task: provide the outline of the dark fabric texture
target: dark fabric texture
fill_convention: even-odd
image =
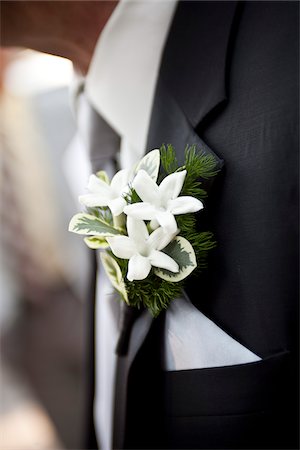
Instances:
[[[89,382],[87,385],[86,398],[86,421],[85,428],[86,432],[84,438],[83,447],[87,450],[96,450],[98,447],[95,431],[93,416],[93,409],[95,386],[95,313],[95,299],[96,285],[97,263],[95,253],[91,251],[91,259],[90,290],[86,304],[85,315],[86,313],[86,341],[88,348],[88,354],[86,371]]]
[[[295,382],[293,378],[294,369],[289,352],[283,352],[258,362],[233,366],[174,372],[168,372],[164,373],[165,401],[165,428],[168,445],[173,448],[295,448],[295,431],[297,427],[296,410],[292,409],[293,414],[286,412],[291,410],[293,395],[290,388]]]
[[[166,373],[159,369],[162,337],[163,320],[155,322],[131,369],[129,380],[126,448],[298,448],[298,370],[298,94],[298,2],[181,2],[178,6],[166,45],[156,91],[148,142],[149,149],[168,143],[175,145],[180,161],[186,144],[193,144],[217,155],[220,168],[224,160],[224,167],[210,188],[210,195],[205,210],[198,214],[199,230],[213,230],[219,246],[210,257],[208,270],[200,277],[187,281],[187,293],[192,302],[228,334],[262,358],[261,362],[221,368],[199,369]]]
[[[161,313],[157,319],[153,321],[150,330],[142,347],[134,361],[131,367],[128,378],[126,426],[125,443],[124,448],[133,449],[140,449],[145,448],[150,449],[167,447],[167,442],[164,437],[165,436],[163,398],[164,400],[164,392],[163,373],[160,368],[163,348],[162,346],[163,338],[164,313]]]

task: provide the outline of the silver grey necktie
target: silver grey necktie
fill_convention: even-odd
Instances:
[[[84,141],[92,167],[92,172],[94,173],[100,170],[104,170],[108,171],[110,176],[116,171],[117,167],[116,160],[120,147],[120,138],[116,133],[93,107],[86,98],[83,92],[78,99],[78,120],[80,131]]]

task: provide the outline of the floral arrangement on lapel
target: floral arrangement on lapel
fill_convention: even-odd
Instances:
[[[169,145],[150,151],[132,170],[121,170],[110,180],[104,171],[91,175],[88,184],[88,193],[79,197],[79,202],[87,208],[87,213],[76,214],[70,221],[69,231],[87,236],[83,239],[90,249],[102,249],[101,260],[108,277],[120,296],[128,305],[139,308],[147,307],[154,317],[169,306],[171,300],[179,296],[184,286],[184,281],[195,269],[202,270],[206,265],[207,252],[217,245],[211,232],[197,232],[195,213],[204,208],[203,199],[208,195],[201,185],[201,179],[210,179],[217,174],[215,157],[196,150],[195,146],[187,147],[185,151],[185,159],[183,167],[178,165],[174,148]]]

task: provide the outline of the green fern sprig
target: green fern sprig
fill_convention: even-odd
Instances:
[[[213,177],[218,173],[219,169],[216,168],[216,161],[213,155],[206,155],[202,152],[197,151],[196,146],[192,146],[185,149],[185,168],[187,171],[187,173],[182,191],[182,195],[192,196],[197,198],[201,200],[207,197],[207,193],[201,186],[201,179],[206,180]]]
[[[175,283],[164,280],[156,276],[152,270],[146,279],[137,281],[131,281],[129,282],[126,276],[128,271],[128,260],[117,258],[111,251],[107,251],[117,262],[121,270],[125,285],[130,305],[139,309],[144,308],[149,309],[153,317],[157,317],[162,310],[167,309],[171,301],[180,295],[183,286],[183,282]]]
[[[207,192],[203,189],[199,186],[201,186],[201,182],[199,181],[194,181],[190,180],[186,178],[182,191],[182,195],[195,197],[200,200],[207,198]]]
[[[206,154],[202,151],[198,151],[195,145],[191,146],[187,146],[185,150],[185,167],[187,171],[187,177],[194,181],[195,180],[201,178],[206,180],[215,176],[220,171],[216,167],[216,161],[213,155]]]
[[[183,166],[179,167],[174,148],[171,144],[166,145],[162,145],[160,149],[162,171],[159,182],[165,177],[163,176],[185,169],[187,173],[182,191],[182,195],[191,196],[195,197],[201,200],[207,197],[207,193],[201,186],[201,179],[206,180],[213,177],[218,173],[219,169],[216,168],[216,161],[213,155],[207,155],[203,152],[197,150],[195,145],[186,147],[185,152],[185,162]]]
[[[207,260],[208,254],[212,249],[216,248],[217,244],[213,232],[202,232],[195,237],[194,244],[194,250],[196,255],[197,263],[197,267],[195,271],[195,275],[200,272],[207,267]]]
[[[182,290],[183,284],[182,282],[174,283],[159,278],[152,273],[145,280],[139,281],[125,282],[128,297],[132,306],[139,308],[143,307],[148,308],[153,316],[157,317],[162,310],[167,309],[171,301],[180,295]]]
[[[187,236],[188,236],[189,233],[193,233],[196,229],[196,219],[195,214],[191,213],[188,214],[175,216],[177,217],[176,218],[177,225],[180,231],[180,234],[188,240],[189,240]]]
[[[163,169],[167,175],[168,175],[177,171],[179,167],[178,164],[176,154],[174,148],[171,144],[166,145],[168,146],[163,145],[161,146],[160,151],[161,164]]]

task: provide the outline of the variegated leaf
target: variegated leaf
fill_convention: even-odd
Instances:
[[[104,236],[112,236],[122,234],[122,231],[112,226],[103,220],[92,215],[84,213],[79,213],[74,216],[71,220],[69,226],[69,231],[79,234],[83,235]]]
[[[114,258],[108,254],[106,253],[101,253],[100,257],[104,268],[107,275],[113,286],[120,294],[126,303],[129,304],[127,293],[125,286],[124,280],[122,276],[121,270],[118,264]]]
[[[109,247],[109,246],[105,238],[100,236],[92,236],[90,237],[86,237],[85,236],[84,241],[89,248],[92,249],[105,249]]]
[[[184,238],[178,235],[166,248],[161,250],[175,260],[179,266],[179,273],[173,273],[164,269],[155,269],[154,271],[156,275],[165,280],[173,282],[178,282],[182,280],[188,276],[197,266],[195,254],[193,248],[189,242]]]
[[[135,174],[136,173],[140,170],[145,170],[152,179],[156,182],[158,177],[159,170],[160,164],[160,151],[157,149],[155,149],[145,155],[142,159],[138,164],[135,170]]]

